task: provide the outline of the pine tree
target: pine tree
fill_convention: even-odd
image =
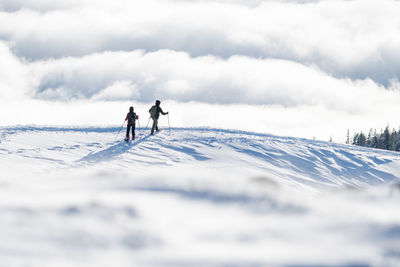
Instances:
[[[355,133],[353,137],[353,139],[352,144],[355,145],[360,145],[358,144],[359,134],[357,133]]]
[[[383,134],[383,149],[390,150],[390,149],[392,145],[391,134],[389,128],[389,126],[387,126],[384,131]]]
[[[386,146],[384,136],[382,128],[380,132],[377,136],[378,138],[377,148],[381,149],[385,149]]]
[[[396,133],[395,129],[393,129],[390,135],[390,150],[396,150],[396,145],[397,131]]]
[[[361,146],[366,146],[366,136],[361,132],[358,136],[358,145]]]
[[[368,134],[367,139],[366,146],[368,147],[372,147],[372,144],[373,132],[372,128],[371,128]]]
[[[376,131],[376,130],[375,128],[371,143],[371,147],[374,148],[378,148],[379,146],[379,139],[378,135]]]
[[[388,126],[383,130],[381,129],[380,133],[377,133],[376,129],[370,129],[367,137],[363,132],[355,133],[351,141],[353,145],[364,146],[388,150],[400,151],[400,128],[398,132],[394,129],[390,130]],[[350,143],[349,132],[348,130],[348,134],[346,142]]]

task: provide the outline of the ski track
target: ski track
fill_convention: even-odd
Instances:
[[[120,127],[59,127],[18,126],[0,128],[0,237],[0,266],[191,266],[390,266],[400,266],[400,216],[398,210],[400,202],[400,153],[312,140],[240,131],[206,128],[172,128],[150,136],[142,129],[137,129],[137,140],[128,143],[114,139]]]

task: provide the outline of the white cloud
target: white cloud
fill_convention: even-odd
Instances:
[[[28,90],[28,86],[26,77],[28,74],[23,62],[12,54],[8,46],[4,43],[0,41],[0,101],[11,101],[9,100],[24,98]]]
[[[117,81],[110,86],[93,95],[92,98],[93,100],[116,101],[123,101],[127,99],[140,99],[140,93],[137,89],[135,85],[130,81],[122,80],[118,81]]]
[[[330,109],[360,113],[368,111],[378,100],[382,103],[394,103],[400,100],[398,91],[388,90],[370,80],[353,81],[348,79],[339,79],[332,77],[317,69],[297,63],[285,60],[267,59],[257,59],[241,56],[235,56],[227,59],[223,59],[212,56],[197,57],[193,58],[186,53],[166,50],[147,53],[143,51],[123,52],[106,52],[102,54],[95,54],[77,58],[66,58],[55,60],[40,61],[30,64],[32,75],[36,80],[37,84],[35,94],[38,99],[85,99],[119,100],[123,98],[143,102],[148,102],[158,98],[168,99],[184,102],[192,101],[223,104],[279,105],[287,107],[307,105],[311,106],[320,105]]]
[[[400,37],[397,33],[400,22],[400,2],[394,0],[376,1],[372,0],[270,1],[219,0],[111,1],[102,0],[62,1],[36,0],[5,0],[0,3],[0,94],[4,113],[15,114],[19,123],[21,115],[13,107],[25,103],[36,103],[43,112],[54,101],[65,106],[64,111],[78,103],[88,103],[92,106],[116,103],[125,99],[140,104],[153,102],[157,98],[170,101],[176,106],[191,110],[179,119],[181,125],[234,127],[235,123],[216,117],[204,122],[199,111],[202,105],[215,113],[242,117],[235,110],[251,116],[250,112],[261,113],[244,123],[249,129],[286,134],[283,129],[291,129],[304,133],[311,129],[332,132],[325,119],[343,132],[348,128],[366,126],[361,121],[371,120],[371,127],[379,127],[383,124],[399,125],[400,121],[394,115],[399,102],[400,58]],[[27,124],[39,122],[38,115],[26,120]],[[9,119],[2,118],[2,124],[12,123],[12,115]],[[81,116],[77,116],[76,123],[87,123]],[[63,123],[70,122],[67,111]],[[53,123],[50,115],[46,115],[47,121]]]
[[[0,10],[4,10],[10,12],[14,12],[19,10],[28,8],[31,9],[44,12],[52,10],[69,8],[71,7],[78,6],[79,2],[83,3],[78,0],[71,0],[67,1],[53,0],[2,0],[0,3]]]
[[[42,59],[51,57],[80,56],[96,52],[113,51],[131,51],[141,49],[149,52],[164,49],[188,52],[191,56],[211,55],[226,58],[236,55],[255,57],[284,59],[309,65],[313,64],[336,77],[348,77],[354,79],[370,78],[387,86],[391,78],[400,78],[400,38],[397,33],[400,20],[400,2],[393,0],[378,1],[372,0],[345,1],[341,0],[307,1],[160,1],[153,0],[144,1],[97,1],[87,0],[63,5],[61,1],[51,2],[47,1],[9,2],[5,5],[20,5],[17,12],[0,12],[0,36],[14,43],[14,49],[18,55],[34,59]]]
[[[173,126],[185,127],[206,126],[238,129],[273,133],[277,134],[320,138],[326,140],[332,135],[336,140],[344,140],[346,128],[364,130],[370,127],[384,127],[389,122],[393,125],[400,125],[400,120],[397,115],[397,108],[400,98],[398,81],[393,80],[391,90],[378,85],[371,80],[362,80],[356,81],[334,78],[317,69],[290,61],[269,59],[257,59],[241,56],[224,59],[213,56],[191,57],[186,53],[166,50],[147,53],[143,51],[123,52],[108,52],[81,57],[56,59],[33,62],[19,61],[3,43],[2,50],[4,66],[8,66],[10,71],[2,73],[3,77],[2,81],[8,81],[7,90],[3,91],[15,94],[11,101],[2,101],[0,121],[2,125],[15,123],[22,124],[55,124],[59,125],[82,124],[94,125],[117,124],[128,107],[133,103],[137,112],[146,120],[148,108],[155,99],[162,99],[166,109],[171,111]],[[28,98],[35,96],[36,100]]]

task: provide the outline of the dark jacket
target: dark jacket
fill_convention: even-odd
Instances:
[[[154,108],[156,109],[154,117],[156,119],[158,119],[160,115],[160,113],[164,115],[168,114],[164,112],[163,112],[162,108],[159,106],[153,105],[155,106],[152,106],[149,111],[149,113],[151,109],[152,110]]]
[[[125,119],[126,120],[129,122],[127,123],[132,125],[135,124],[136,120],[138,117],[135,112],[131,113],[130,111],[128,114],[127,112],[127,115]]]

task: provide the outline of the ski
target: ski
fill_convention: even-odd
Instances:
[[[160,130],[156,131],[152,134],[151,133],[149,134],[150,136],[155,135],[162,131],[164,129],[158,129]]]

